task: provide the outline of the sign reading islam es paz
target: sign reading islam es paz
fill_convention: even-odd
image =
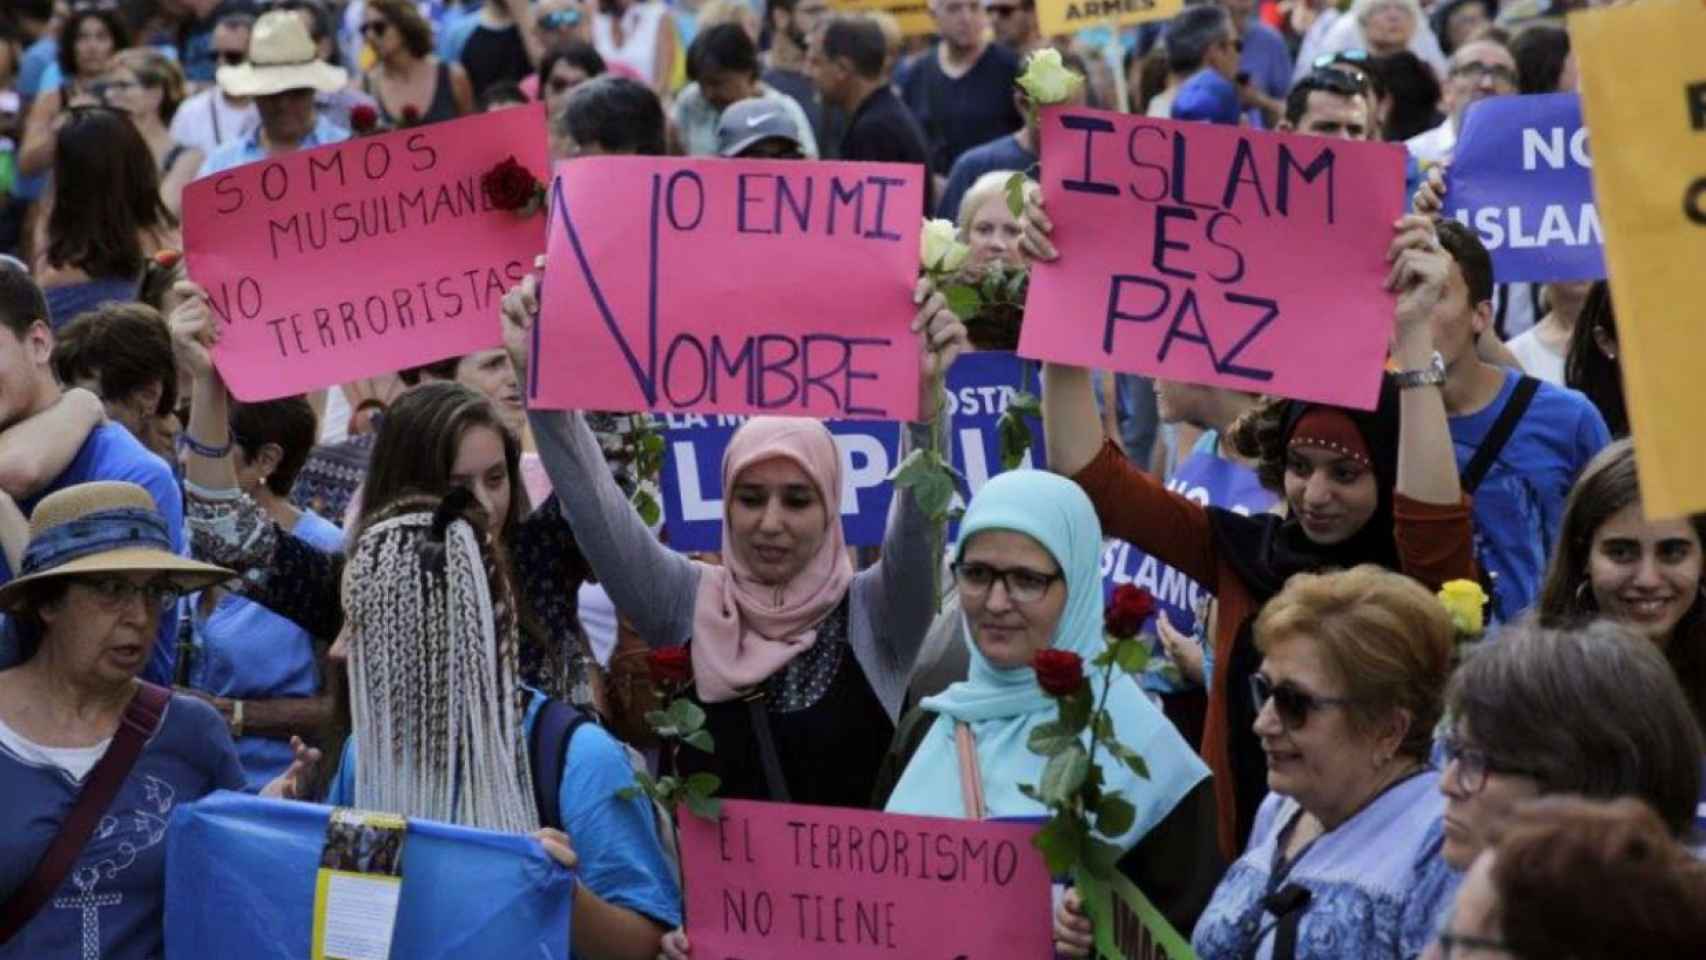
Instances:
[[[908,420],[918,415],[919,338],[909,330],[916,311],[912,298],[919,260],[923,170],[911,165],[643,157],[586,157],[558,165],[551,193],[547,261],[528,392],[534,406],[545,408],[754,414]]]
[[[1035,0],[1039,32],[1044,36],[1055,36],[1074,33],[1089,28],[1101,26],[1124,27],[1149,21],[1169,19],[1179,13],[1183,6],[1183,0]]]
[[[1036,824],[907,816],[849,809],[723,800],[721,816],[715,823],[684,815],[680,828],[686,895],[686,928],[697,958],[704,960],[893,960],[1008,960],[1040,960],[1051,955],[1051,883],[1041,853],[1030,843]]]
[[[540,248],[543,221],[492,208],[481,189],[481,174],[511,155],[538,175],[547,168],[545,129],[537,111],[515,110],[475,115],[281,155],[199,179],[185,189],[184,233],[188,274],[205,288],[224,333],[214,359],[235,397],[252,402],[287,396],[501,345],[500,304],[505,289],[520,281]]]
[[[1706,448],[1699,440],[1698,415],[1706,403],[1706,377],[1702,377],[1700,270],[1706,262],[1706,64],[1701,57],[1701,38],[1706,36],[1706,5],[1699,0],[1644,0],[1639,4],[1572,13],[1568,22],[1573,49],[1580,60],[1584,115],[1595,136],[1594,186],[1603,227],[1625,395],[1636,446],[1644,511],[1650,517],[1670,517],[1706,510]]]
[[[1393,326],[1396,297],[1385,290],[1393,225],[1403,209],[1404,153],[1400,146],[1286,134],[1069,108],[1052,108],[1042,113],[1042,177],[1060,260],[1035,265],[1026,312],[1049,322],[1025,324],[1018,352],[1028,357],[1372,410]]]
[[[1593,196],[1592,165],[1579,97],[1573,93],[1495,97],[1475,102],[1467,109],[1448,175],[1446,202],[1450,215],[1476,231],[1492,256],[1495,279],[1501,282],[1591,281],[1605,276],[1602,231]]]
[[[665,416],[666,456],[660,478],[668,543],[683,552],[721,550],[723,506],[720,471],[724,452],[743,416],[674,414]],[[1009,352],[988,351],[963,354],[947,372],[947,409],[952,421],[951,458],[973,495],[1002,467],[1002,445],[998,423],[1025,377],[1025,390],[1040,395],[1035,364],[1027,364]],[[880,546],[894,490],[888,476],[899,460],[900,425],[877,421],[832,420],[827,423],[843,457],[842,519],[847,544],[858,546]],[[1044,447],[1040,420],[1028,418],[1033,443],[1022,466],[1042,466]]]

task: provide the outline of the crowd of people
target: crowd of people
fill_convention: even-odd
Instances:
[[[1042,817],[1034,733],[1057,716],[1031,665],[1042,651],[1101,652],[1109,550],[1117,541],[1188,579],[1205,602],[1144,627],[1160,670],[1093,682],[1117,737],[1145,761],[1102,774],[1135,810],[1117,836],[1118,866],[1204,959],[1706,956],[1706,515],[1658,519],[1644,512],[1607,282],[1500,283],[1482,237],[1446,213],[1446,171],[1469,106],[1488,97],[1575,91],[1583,79],[1562,20],[1580,0],[1206,0],[1162,22],[1044,37],[1035,0],[929,0],[930,36],[910,36],[889,13],[841,11],[820,0],[16,0],[0,11],[0,776],[0,957],[158,958],[169,940],[164,843],[172,810],[222,788],[537,836],[549,856],[576,870],[569,951],[576,958],[691,957],[677,851],[634,773],[716,774],[719,796],[958,818]],[[1389,236],[1390,355],[1372,411],[1121,373],[1041,364],[1043,469],[1009,469],[975,491],[948,542],[913,488],[897,487],[880,548],[850,548],[841,524],[846,465],[821,420],[755,416],[736,430],[721,463],[721,540],[710,554],[676,551],[634,505],[658,483],[641,452],[655,428],[643,411],[547,411],[524,401],[542,278],[527,275],[488,317],[496,347],[296,397],[238,403],[213,360],[224,329],[182,257],[186,186],[203,176],[359,135],[498,110],[533,111],[552,159],[633,155],[903,162],[924,172],[926,216],[952,221],[969,250],[959,278],[1018,290],[1030,264],[1061,259],[1040,181],[1040,105],[1019,81],[1045,53],[1076,76],[1067,105],[1403,147],[1410,207]],[[1051,323],[1008,302],[963,319],[928,276],[914,298],[922,419],[900,426],[900,451],[949,448],[947,372],[967,349],[1014,349],[1019,323]],[[646,651],[684,648],[713,748],[656,749]],[[1051,907],[1056,955],[1090,956],[1096,929],[1076,889]],[[1466,628],[1437,595],[1454,580],[1481,586],[1486,618]],[[567,722],[566,754],[543,764],[534,743]]]

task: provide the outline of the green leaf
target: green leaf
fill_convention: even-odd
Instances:
[[[649,795],[656,796],[659,788],[658,782],[645,770],[636,770],[634,773],[636,784]]]
[[[1058,722],[1045,722],[1032,729],[1028,737],[1027,746],[1030,751],[1041,756],[1051,757],[1073,744],[1078,742],[1076,737],[1067,733]]]
[[[655,526],[661,515],[661,509],[656,500],[647,489],[642,487],[636,490],[632,498],[633,504],[641,520],[648,526]]]
[[[1075,741],[1065,749],[1051,757],[1044,769],[1039,789],[1046,803],[1052,806],[1067,804],[1083,784],[1090,768],[1088,755],[1083,746]]]
[[[907,486],[916,483],[919,477],[929,471],[928,458],[929,451],[922,449],[913,451],[892,470],[888,478],[895,486]]]
[[[1012,470],[1021,465],[1027,452],[1031,449],[1034,439],[1029,423],[1010,407],[1000,417],[997,422],[1000,445],[1002,466],[1004,470]]]
[[[1042,802],[1041,796],[1036,787],[1030,784],[1021,783],[1017,787],[1020,793],[1024,796],[1040,803]]]
[[[1093,705],[1093,695],[1087,682],[1079,691],[1060,700],[1060,723],[1064,728],[1075,736],[1085,730],[1088,726]]]
[[[1042,413],[1040,398],[1028,391],[1022,391],[1013,395],[1008,402],[1007,411],[1023,416],[1036,417],[1041,417]]]
[[[685,698],[678,698],[671,703],[667,710],[668,720],[682,731],[683,735],[701,730],[706,722],[706,715],[698,705]]]
[[[1129,675],[1136,676],[1143,672],[1149,661],[1150,655],[1147,643],[1138,637],[1120,639],[1114,646],[1116,660],[1122,670]]]
[[[1002,273],[997,269],[990,269],[985,274],[979,287],[980,298],[983,303],[995,303],[1001,299],[1005,285]]]
[[[1022,218],[1025,210],[1025,202],[1026,176],[1022,173],[1013,173],[1006,182],[1004,190],[1010,214],[1016,219]]]
[[[642,449],[648,453],[661,456],[665,449],[665,439],[661,433],[653,432],[648,432],[643,438],[641,442]]]
[[[1028,269],[1017,271],[1008,279],[1005,294],[1005,298],[1007,302],[1021,306],[1025,304],[1028,292],[1029,273]]]
[[[1090,874],[1100,879],[1106,879],[1114,875],[1123,852],[1119,847],[1091,836],[1087,841],[1083,857]]]
[[[1129,831],[1135,823],[1136,811],[1134,806],[1119,796],[1109,795],[1102,798],[1097,808],[1097,829],[1104,837],[1117,838]]]
[[[1094,718],[1093,727],[1094,736],[1104,742],[1114,740],[1116,737],[1112,719],[1109,713],[1104,709],[1097,712]]]
[[[716,821],[720,815],[721,803],[720,799],[688,790],[683,799],[691,814],[703,820]]]
[[[943,292],[949,309],[962,320],[970,320],[978,314],[984,302],[976,288],[963,284],[957,284],[946,288]]]
[[[660,710],[646,711],[644,718],[648,726],[654,729],[671,724],[671,719],[668,714]]]
[[[686,734],[681,737],[682,742],[705,753],[710,754],[715,752],[715,747],[713,737],[708,731],[701,729]]]
[[[1122,744],[1116,742],[1108,744],[1109,750],[1140,778],[1149,779],[1149,772],[1146,763],[1141,755]]]
[[[615,794],[616,798],[625,801],[631,800],[641,795],[644,792],[637,786],[629,786],[617,790]]]
[[[1055,814],[1039,831],[1033,838],[1032,843],[1043,853],[1051,876],[1065,874],[1077,860],[1085,839],[1085,831],[1082,823],[1069,814]]]

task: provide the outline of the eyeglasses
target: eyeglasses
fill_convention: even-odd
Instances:
[[[1251,676],[1250,683],[1254,706],[1258,714],[1271,701],[1282,726],[1289,731],[1302,730],[1312,713],[1326,708],[1347,706],[1357,703],[1356,699],[1325,697],[1306,692],[1288,683],[1275,684],[1265,675],[1258,673]]]
[[[1496,773],[1535,777],[1534,772],[1493,759],[1483,750],[1466,745],[1455,737],[1442,737],[1439,741],[1440,754],[1448,765],[1454,762],[1457,766],[1457,780],[1465,794],[1477,794],[1485,787],[1489,773]]]
[[[1450,74],[1453,78],[1462,77],[1477,82],[1489,80],[1508,86],[1514,86],[1517,79],[1515,70],[1503,64],[1488,64],[1471,61],[1456,66],[1451,69]]]
[[[77,578],[77,582],[92,593],[99,604],[109,612],[127,608],[138,595],[144,598],[146,607],[163,612],[170,609],[185,592],[179,586],[168,580],[153,580],[143,584],[137,584],[125,578],[116,576],[90,576]]]
[[[1481,950],[1511,953],[1509,946],[1502,940],[1455,934],[1449,931],[1443,931],[1438,934],[1437,940],[1442,960],[1450,960],[1453,950]]]
[[[238,66],[242,64],[246,61],[247,57],[246,51],[216,51],[216,57],[219,63],[229,66]]]
[[[577,26],[582,21],[582,12],[578,9],[567,9],[550,12],[539,18],[538,22],[541,29],[552,30],[565,29]]]
[[[106,100],[112,94],[125,92],[135,89],[142,85],[134,81],[128,80],[111,80],[96,82],[89,87],[92,95],[102,100]]]
[[[551,93],[556,94],[562,94],[568,92],[585,80],[574,80],[561,77],[552,77],[548,83],[548,88]]]
[[[362,36],[376,38],[384,36],[388,31],[390,27],[389,23],[385,21],[375,21],[362,24],[359,31]]]
[[[1059,572],[1045,574],[1023,568],[998,569],[985,563],[955,563],[952,568],[958,585],[963,594],[977,596],[989,593],[996,582],[1001,582],[1010,600],[1017,603],[1035,603],[1044,596],[1055,581],[1064,579]]]

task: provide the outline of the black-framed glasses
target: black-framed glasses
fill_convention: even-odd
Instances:
[[[390,24],[385,21],[373,21],[361,25],[359,31],[362,36],[372,38],[377,38],[382,37],[390,30]]]
[[[1358,701],[1352,698],[1340,698],[1320,696],[1303,690],[1287,682],[1275,684],[1265,675],[1258,673],[1250,676],[1250,685],[1255,710],[1259,713],[1271,701],[1283,727],[1289,731],[1297,731],[1304,727],[1312,713],[1332,707],[1350,706]]]
[[[1440,754],[1446,765],[1455,763],[1457,767],[1457,780],[1464,792],[1471,795],[1478,793],[1485,787],[1489,772],[1511,775],[1536,776],[1532,771],[1491,757],[1486,751],[1467,745],[1456,737],[1446,736],[1439,739]]]
[[[1010,600],[1017,603],[1032,603],[1041,599],[1056,581],[1064,579],[1060,572],[1044,574],[1027,568],[997,568],[987,564],[975,562],[958,562],[952,567],[960,592],[969,595],[983,595],[990,592],[997,581],[1004,586]]]
[[[1503,64],[1488,64],[1475,61],[1469,61],[1451,68],[1450,74],[1453,78],[1464,77],[1476,82],[1490,80],[1514,87],[1517,81],[1517,75],[1515,69]]]
[[[184,593],[183,589],[169,580],[158,579],[139,584],[119,576],[84,576],[77,578],[77,582],[91,592],[100,606],[110,612],[126,608],[139,596],[143,598],[146,607],[163,613],[171,608]]]
[[[1437,938],[1442,960],[1450,960],[1454,950],[1482,950],[1509,953],[1510,947],[1502,940],[1457,934],[1449,931],[1441,931]]]

